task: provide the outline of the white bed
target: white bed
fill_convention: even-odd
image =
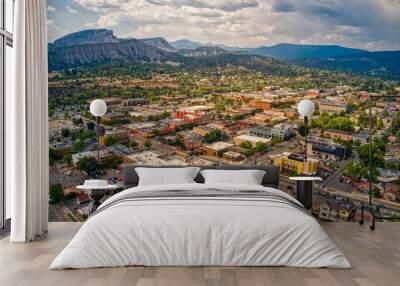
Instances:
[[[145,198],[129,200],[121,199],[145,191],[162,192],[170,190],[207,192],[212,189],[219,191],[241,191],[245,190],[262,191],[269,195],[284,197],[294,203],[299,202],[279,190],[260,186],[231,184],[192,184],[135,187],[124,191],[110,198],[100,206],[98,212],[86,222],[68,245],[51,264],[50,269],[108,267],[135,265],[156,266],[277,266],[351,268],[350,264],[313,217],[290,205],[276,200],[265,200],[261,198],[231,197],[195,197],[185,196],[179,197]]]

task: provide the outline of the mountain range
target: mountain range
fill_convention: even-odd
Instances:
[[[242,48],[206,43],[194,42],[186,39],[170,42],[161,37],[138,39],[133,38],[121,39],[115,36],[111,30],[103,29],[91,29],[77,32],[64,36],[49,44],[49,71],[82,66],[98,66],[117,62],[122,63],[134,62],[165,63],[176,65],[187,64],[192,59],[203,61],[216,66],[221,59],[221,64],[240,63],[254,67],[256,62],[260,62],[263,67],[267,61],[270,65],[294,65],[312,68],[368,74],[400,77],[400,51],[391,51],[371,52],[366,50],[350,48],[334,45],[311,45],[279,44],[271,46],[264,46],[253,48]]]

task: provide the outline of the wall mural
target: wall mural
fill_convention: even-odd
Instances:
[[[384,14],[374,14],[372,18],[380,17],[385,20],[363,26],[357,19],[345,19],[348,10],[378,11],[375,6],[384,5],[377,1],[368,1],[367,10],[359,0],[348,3],[333,2],[232,0],[220,1],[136,1],[48,0],[49,65],[50,215],[52,221],[81,221],[87,218],[89,200],[88,195],[75,187],[88,178],[104,178],[115,184],[122,181],[122,164],[161,165],[254,165],[275,164],[282,170],[280,189],[295,195],[295,185],[287,178],[294,174],[320,175],[324,180],[316,186],[313,212],[323,220],[336,221],[358,221],[360,203],[367,200],[368,182],[368,113],[369,95],[395,95],[400,93],[400,52],[399,27],[399,20]],[[372,110],[373,134],[373,189],[374,205],[386,216],[400,216],[400,100],[386,98],[374,100]],[[88,108],[94,99],[102,99],[107,105],[107,112],[100,118],[99,157],[97,161],[96,121]],[[307,130],[297,111],[297,104],[303,99],[311,99],[316,106]],[[309,137],[307,151],[304,142],[305,131]],[[317,10],[324,5],[331,15]],[[304,152],[309,155],[304,162]]]

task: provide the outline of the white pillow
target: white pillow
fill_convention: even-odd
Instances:
[[[211,170],[203,170],[200,172],[204,178],[206,184],[215,183],[225,183],[230,184],[232,183],[237,184],[260,185],[264,176],[266,172],[261,170],[215,170],[209,169]]]
[[[139,179],[138,186],[159,185],[172,184],[176,184],[195,183],[194,179],[201,168],[195,167],[173,168],[154,168],[138,167],[134,169],[138,175]]]

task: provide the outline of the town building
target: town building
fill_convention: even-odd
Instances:
[[[282,140],[288,140],[295,136],[294,130],[292,129],[290,125],[282,123],[278,124],[277,124],[272,127],[264,126],[260,126],[254,127],[250,130],[250,134],[256,136],[266,138],[278,138]]]
[[[319,102],[319,110],[320,112],[333,113],[342,113],[342,112],[346,113],[350,112],[350,108],[348,104],[337,102],[335,100],[335,102],[324,100],[323,100]]]
[[[274,160],[274,164],[279,167],[282,172],[299,175],[303,174],[306,175],[314,175],[318,173],[319,160],[311,158],[307,158],[307,161],[304,160],[304,156],[299,154],[293,154],[289,152],[285,152],[280,155],[275,156]]]
[[[204,124],[209,122],[209,116],[208,118],[207,113],[211,110],[209,106],[203,105],[199,105],[197,106],[193,106],[189,107],[181,108],[175,111],[175,118],[179,119],[183,119],[186,123]]]
[[[106,98],[101,98],[106,104],[109,108],[110,107],[121,105],[121,104],[123,100],[121,98],[113,97],[110,97]],[[88,104],[91,104],[94,99],[92,99],[87,101]]]
[[[205,145],[205,151],[208,156],[217,157],[222,157],[222,154],[228,150],[230,148],[234,146],[233,144],[221,141],[217,142],[216,142],[209,145]]]
[[[240,146],[242,143],[246,142],[250,142],[253,148],[255,148],[257,144],[258,143],[260,142],[266,144],[268,148],[271,147],[271,139],[269,138],[265,138],[257,136],[249,135],[243,134],[245,135],[240,135],[233,138],[233,141],[236,146]]]
[[[223,159],[229,161],[235,162],[239,162],[243,160],[245,158],[242,154],[232,151],[228,151],[223,153]]]
[[[178,133],[178,137],[181,139],[183,144],[184,144],[185,150],[194,151],[201,151],[201,149],[203,145],[202,141],[203,137],[202,136],[197,134],[193,131],[183,131]]]
[[[205,136],[214,130],[216,129],[214,128],[209,127],[211,126],[197,126],[193,128],[193,131],[194,133],[199,135],[203,137]]]
[[[269,120],[273,120],[278,117],[286,117],[286,115],[285,111],[278,109],[270,109],[268,110],[264,110],[263,114],[265,114]]]
[[[330,129],[323,132],[324,136],[325,136],[331,139],[340,140],[350,142],[348,141],[358,142],[362,144],[366,144],[368,141],[369,137],[368,133],[351,133],[339,130],[334,130]]]
[[[361,142],[359,143],[364,144],[368,143],[369,138],[369,134],[367,133],[354,133],[356,134],[352,134],[352,138],[353,142]]]
[[[325,136],[332,139],[346,141],[351,141],[353,140],[353,136],[349,133],[344,131],[338,130],[327,130],[323,132],[324,136]]]
[[[345,159],[346,155],[346,147],[329,139],[322,138],[316,137],[309,137],[307,140],[309,149],[308,154],[311,152],[316,157],[327,160],[333,160],[333,161]]]
[[[231,136],[233,136],[237,134],[241,129],[247,127],[248,125],[246,122],[242,121],[225,120],[222,120],[218,121],[214,121],[211,123],[207,125],[209,127],[213,129],[217,129]]]
[[[104,135],[99,136],[99,143],[102,145],[106,145],[106,142],[107,138],[113,138],[111,139],[115,141],[115,143],[124,143],[128,142],[129,139],[128,132],[126,129],[115,129],[111,130],[107,130],[104,134]]]
[[[132,98],[126,99],[122,100],[121,106],[133,106],[142,104],[146,103],[146,99],[142,97],[134,97]]]
[[[114,121],[117,120],[122,120],[127,118],[128,117],[124,114],[120,112],[107,112],[107,113],[102,116],[101,115],[101,120],[108,122]]]
[[[72,164],[76,167],[78,162],[82,159],[86,157],[90,157],[97,158],[97,151],[85,151],[83,152],[77,153],[72,155]],[[113,155],[113,153],[106,149],[100,149],[99,152],[99,160],[102,162],[108,158]]]
[[[130,163],[133,163],[139,165],[161,166],[184,166],[188,165],[183,161],[175,157],[171,158],[167,156],[158,154],[154,152],[150,151],[144,151],[144,152],[132,154],[126,156],[126,161]]]
[[[273,102],[272,100],[260,99],[254,99],[249,102],[250,105],[256,108],[266,110],[271,109],[273,106]]]

